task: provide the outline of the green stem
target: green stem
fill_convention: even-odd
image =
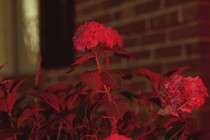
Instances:
[[[97,66],[99,73],[101,73],[101,69],[100,62],[98,56],[98,54],[95,50],[94,54],[95,52],[95,61],[96,59]],[[112,101],[112,99],[110,95],[110,91],[106,85],[105,84],[103,85],[107,95],[108,97],[108,99],[111,103]]]

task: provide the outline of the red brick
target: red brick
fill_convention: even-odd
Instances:
[[[164,28],[171,25],[178,24],[178,16],[177,12],[173,11],[175,12],[172,12],[158,16],[151,18],[151,28],[155,28],[164,27]]]
[[[108,15],[104,15],[99,17],[94,18],[93,21],[99,22],[104,24],[110,22],[112,18],[112,15],[106,14]]]
[[[160,0],[150,0],[150,1],[143,3],[141,3],[137,5],[134,7],[135,11],[135,12],[137,15],[141,15],[147,13],[153,12],[158,10],[160,7]]]
[[[187,55],[198,54],[199,54],[199,45],[196,43],[192,44],[186,44],[185,46],[185,50]]]
[[[181,55],[182,51],[182,46],[171,46],[173,47],[170,46],[168,47],[160,48],[156,50],[155,51],[155,58],[163,58],[168,57],[166,58],[171,57],[176,57]]]
[[[126,39],[125,37],[124,42],[124,47],[131,47],[136,45],[136,39]]]
[[[198,42],[196,43],[190,44],[186,44],[185,47],[187,55],[195,54],[199,54],[201,59],[203,57],[209,56],[210,52],[210,42]]]
[[[192,25],[194,26],[191,26],[179,29],[173,30],[170,34],[171,41],[172,40],[177,40],[189,38],[195,37],[197,36],[198,38],[198,26],[196,25]]]
[[[119,0],[107,0],[103,2],[102,5],[104,9],[114,7],[121,5],[121,1]]]
[[[154,72],[159,73],[157,74],[162,74],[163,72],[163,64],[159,63],[155,63],[155,62],[151,64],[147,64],[140,66],[143,68],[145,68]]]
[[[102,10],[101,5],[102,4],[95,4],[91,5],[87,7],[86,6],[83,10],[82,8],[81,11],[80,10],[77,16],[82,16],[91,14],[100,10]]]
[[[210,4],[206,5],[200,4],[202,5],[199,5],[198,9],[199,7],[199,20],[200,18],[203,19],[208,19],[209,21],[210,17],[210,12],[209,8],[210,10],[210,5],[208,5]]]
[[[198,8],[197,4],[195,5],[189,7],[189,6],[183,8],[183,20],[186,21],[193,21],[198,18],[199,14]]]
[[[118,64],[122,61],[122,57],[114,55],[112,56],[110,56],[109,61],[110,59],[110,64],[118,63]],[[105,59],[104,62],[105,64]]]
[[[145,30],[145,21],[143,20],[139,20],[141,21],[137,21],[125,24],[125,25],[118,26],[117,29],[118,29],[120,33],[125,34],[133,34],[141,32]]]
[[[184,4],[196,2],[198,0],[165,0],[165,6],[168,7],[182,5]]]
[[[148,35],[142,37],[142,44],[145,45],[159,43],[167,41],[166,40],[166,34],[164,33],[158,33],[154,34]]]
[[[210,26],[208,25],[200,24],[198,29],[199,37],[202,37],[200,38],[205,37],[209,37],[210,35]]]
[[[133,12],[131,12],[133,9],[133,7],[129,8],[126,8],[120,11],[118,11],[114,13],[115,17],[116,20],[120,20],[126,18],[126,19],[131,18],[135,18],[135,14],[134,16]]]
[[[200,41],[198,44],[199,52],[201,56],[201,57],[206,56],[210,56],[209,53],[210,55],[210,42],[206,42]]]
[[[148,59],[150,56],[150,51],[149,50],[145,50],[145,51],[136,52],[131,54],[132,57],[137,60],[141,61],[143,59]],[[131,61],[132,61],[132,60],[131,59]]]
[[[209,4],[199,3],[191,6],[187,6],[183,8],[183,17],[184,21],[188,21],[203,20],[209,20],[210,18],[210,12],[209,8],[210,10],[210,6]]]

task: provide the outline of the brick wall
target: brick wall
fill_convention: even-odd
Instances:
[[[210,34],[206,20],[210,19],[208,8],[207,1],[185,0],[175,0],[171,1],[161,0],[133,0],[129,1],[123,0],[98,0],[97,2],[93,0],[75,0],[76,24],[82,24],[86,21],[97,21],[103,23],[107,26],[117,29],[122,36],[125,42],[123,46],[136,57],[136,63],[131,63],[120,60],[116,62],[116,67],[132,67],[141,66],[149,68],[157,72],[161,73],[171,67],[184,66],[191,66],[190,73],[194,74],[198,72],[199,48],[202,43],[207,43],[207,38]],[[200,40],[202,36],[204,40]]]
[[[210,56],[210,0],[96,0],[75,0],[75,4],[76,22],[77,25],[82,24],[86,21],[97,21],[103,23],[107,26],[117,29],[124,39],[124,47],[135,56],[135,61],[130,62],[126,60],[113,57],[115,63],[111,66],[114,68],[128,68],[145,67],[158,73],[162,73],[168,69],[174,67],[189,66],[189,70],[185,71],[187,75],[201,75],[209,89],[210,85],[209,83],[210,79]],[[203,127],[210,123],[209,119],[210,109],[208,109],[210,105],[210,99],[200,111],[201,122]]]

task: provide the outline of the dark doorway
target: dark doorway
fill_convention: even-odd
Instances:
[[[72,63],[72,62],[74,58],[74,52],[72,40],[73,33],[74,27],[74,15],[73,4],[73,0],[40,0],[40,31],[41,39],[40,37],[41,43],[41,52],[42,62],[41,66],[46,69],[51,68],[55,68],[64,67]]]

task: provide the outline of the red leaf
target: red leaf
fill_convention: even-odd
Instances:
[[[66,119],[70,119],[68,118],[71,113],[72,115],[72,111],[70,110],[64,112],[60,112],[53,116],[48,120],[36,131],[32,134],[31,135],[32,139],[39,137],[37,138],[41,139],[45,136],[52,132],[51,128],[57,123],[63,122],[64,118],[66,121]]]
[[[175,74],[179,74],[186,70],[188,67],[183,67],[179,68],[172,68],[165,72],[163,76],[164,77],[169,77]]]
[[[141,75],[149,79],[152,85],[157,92],[158,90],[158,89],[160,82],[160,75],[147,69],[141,68],[139,69],[135,72],[139,75]]]
[[[72,67],[74,65],[79,65],[92,58],[96,56],[83,56],[78,59],[72,64],[71,63]]]
[[[172,140],[180,134],[178,133],[181,133],[183,131],[184,127],[184,123],[177,121],[177,123],[170,129],[169,129],[165,135],[165,140]]]
[[[19,128],[22,123],[29,118],[37,113],[37,112],[45,110],[44,108],[33,108],[31,109],[29,108],[25,110],[23,114],[19,117],[17,123],[17,127]]]
[[[73,126],[73,122],[76,117],[76,115],[74,114],[70,114],[65,117],[66,122],[65,120],[64,123],[69,130],[72,131],[73,131],[74,127]]]
[[[172,68],[167,71],[163,74],[162,82],[165,82],[166,81],[171,77],[176,74],[178,74],[178,75],[187,69],[189,67],[182,67],[180,68]]]
[[[100,75],[98,71],[91,71],[87,72],[84,72],[86,73],[82,74],[80,78],[83,83],[84,83],[89,87],[93,89],[100,89],[102,87],[102,83]]]
[[[102,78],[103,83],[112,89],[116,89],[121,87],[121,81],[123,76],[122,73],[121,73],[117,71],[112,70],[108,70],[106,71],[102,71],[101,76],[101,80]]]
[[[17,95],[16,91],[19,86],[21,85],[24,80],[20,81],[17,85],[15,85],[13,89],[12,86],[14,81],[12,80],[6,80],[3,82],[7,82],[9,83],[4,83],[5,85],[6,90],[7,94],[5,98],[5,95],[2,99],[2,93],[3,95],[2,90],[4,89],[0,89],[0,97],[1,95],[0,102],[0,110],[4,111],[5,112],[11,112],[16,101]]]
[[[19,129],[15,128],[5,128],[5,127],[2,129],[0,129],[0,139],[3,140],[14,140],[14,136],[11,135],[15,135],[20,134],[20,133]]]
[[[66,90],[69,88],[65,83],[59,83],[55,84],[51,86],[50,86],[45,90],[51,92],[55,92],[59,91]]]
[[[117,117],[118,119],[122,119],[123,115],[129,110],[129,104],[128,100],[124,99],[121,98],[121,99],[116,100],[112,102],[106,101],[104,105],[105,105],[105,108],[108,115]]]
[[[77,103],[78,102],[77,98],[78,99],[79,94],[77,94],[73,96],[65,101],[66,104],[66,108],[69,109],[72,107],[73,103],[77,100]]]
[[[38,98],[42,100],[53,108],[58,112],[60,112],[60,109],[59,100],[57,96],[50,92],[45,92],[41,93],[32,93],[31,95]]]
[[[131,56],[129,52],[120,47],[115,47],[111,48],[105,47],[101,47],[101,49],[108,50],[108,51],[112,51],[117,55],[121,56],[130,57]]]

